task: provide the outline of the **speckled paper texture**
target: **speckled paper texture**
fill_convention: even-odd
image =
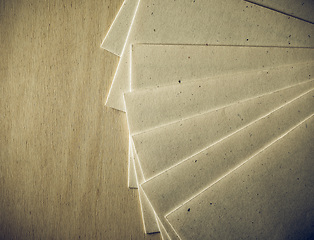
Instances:
[[[274,109],[275,109],[306,91],[314,87],[314,81],[306,83],[271,94],[266,94],[261,97],[248,100],[240,103],[219,109],[167,125],[139,134],[133,136],[134,145],[140,162],[144,177],[147,180],[194,154],[202,150],[212,144],[240,129],[251,122],[263,116]]]
[[[101,47],[110,52],[120,57],[122,53],[125,45],[130,28],[139,2],[139,0],[125,0],[114,20],[107,33],[101,45]]]
[[[314,47],[314,42],[311,38],[314,34],[314,28],[313,24],[305,22],[247,2],[240,0],[200,0],[196,1],[184,0],[180,1],[154,0],[147,0],[140,3],[135,20],[128,39],[125,50],[121,57],[120,62],[107,99],[106,105],[120,110],[124,110],[123,93],[130,90],[129,72],[131,44],[138,43],[205,44],[214,45],[244,45],[302,47]]]
[[[297,64],[259,71],[255,71],[230,75],[225,75],[200,81],[182,84],[184,83],[158,88],[154,88],[131,92],[124,95],[125,99],[129,129],[131,135],[149,130],[150,129],[176,121],[217,108],[241,100],[259,95],[267,92],[271,92],[309,79],[314,76],[313,62],[306,64]]]
[[[309,22],[314,23],[314,1],[312,0],[251,0],[247,1],[250,2],[258,4],[261,6],[267,7],[274,10],[274,11],[278,11],[284,14],[286,14]]]
[[[282,71],[286,73],[282,76],[282,74],[280,74],[274,75],[278,77],[275,77],[281,79],[280,77],[289,76],[285,78],[284,79],[281,83],[285,83],[288,80],[296,76],[298,76],[300,77],[300,75],[295,75],[288,69],[292,69],[290,65],[289,67],[286,67],[280,70],[282,73]],[[297,70],[299,68],[296,66],[294,66],[295,71],[299,71],[302,72],[303,76],[302,74],[301,76],[305,77],[309,77],[306,75],[303,74],[307,74],[310,72],[304,71],[304,68]],[[272,71],[265,71],[263,75],[268,77],[265,79],[271,79],[270,76],[274,76],[272,73]],[[150,148],[146,148],[144,152],[147,151],[145,152],[149,151]],[[153,159],[155,159],[154,157],[157,155],[153,155]],[[234,76],[233,77],[233,79],[236,79]],[[136,110],[134,113],[137,114]],[[146,206],[142,207],[145,209]],[[177,159],[179,158],[175,158],[173,159]],[[198,84],[197,87],[199,87]],[[188,89],[190,89],[189,86]],[[172,153],[171,151],[170,155]],[[253,93],[255,92],[250,92]],[[148,108],[150,107],[149,105]],[[175,101],[177,101],[176,99]],[[143,114],[142,116],[144,116]],[[178,155],[180,155],[179,153]],[[254,75],[255,77],[255,74]]]
[[[171,239],[163,225],[159,219],[157,218],[158,225],[159,227],[162,240],[171,240]]]
[[[157,217],[154,212],[154,211],[146,197],[143,192],[142,189],[139,189],[139,198],[142,215],[143,224],[144,228],[144,232],[149,234],[159,232],[159,230],[162,236],[162,239],[167,239],[167,234],[164,229],[163,225],[159,222],[157,221]],[[134,149],[134,145],[132,140],[130,140],[131,148],[129,149],[129,187],[135,189],[133,188],[138,188],[138,182],[142,184],[145,180],[140,166],[138,160],[136,153]],[[132,183],[131,185],[130,183],[131,181]]]
[[[128,168],[128,187],[132,189],[137,189],[138,187],[137,182],[136,173],[134,165],[133,145],[132,142],[132,141],[129,141],[129,145]]]
[[[277,141],[250,159],[240,167],[176,210],[166,217],[182,239],[228,239],[231,235],[236,239],[311,239],[313,235],[314,207],[312,199],[314,194],[313,184],[314,180],[313,144],[314,138],[313,125],[314,115]]]
[[[207,78],[225,74],[229,74],[251,70],[259,70],[277,66],[291,64],[314,61],[314,49],[297,48],[257,47],[221,46],[180,45],[162,45],[136,44],[132,46],[131,79],[131,87],[132,91],[145,88],[160,87],[165,85],[182,83],[197,79]]]
[[[275,140],[298,123],[313,113],[313,106],[311,105],[313,90],[311,92],[297,98],[292,101],[260,118],[221,141],[219,141],[205,149],[201,152],[188,158],[179,164],[143,184],[142,186],[157,214],[162,219],[168,213],[208,187],[210,185],[239,165],[248,158],[252,156],[269,143]],[[173,233],[166,222],[163,223],[168,231]],[[235,105],[234,110],[239,110]]]
[[[284,48],[250,47],[216,46],[184,45],[162,45],[140,44],[134,44],[132,50],[132,90],[136,90],[151,87],[155,87],[173,84],[183,83],[198,79],[229,73],[234,73],[247,70],[267,68],[271,66],[278,66],[284,64],[306,62],[314,59],[314,50],[298,48]],[[129,179],[129,182],[135,182],[135,179]],[[260,57],[256,58],[257,54]]]
[[[139,0],[125,0],[122,5],[114,20],[109,29],[100,47],[118,56],[121,56],[125,45],[132,21],[134,18],[137,6],[138,6]],[[133,148],[129,149],[128,164],[128,184],[129,188],[137,188],[136,181],[135,173],[131,157],[132,157],[132,149]]]
[[[150,204],[146,196],[143,192],[142,188],[138,187],[139,193],[139,197],[142,215],[142,217],[144,228],[145,233],[155,233],[159,232],[159,227],[157,221],[156,216],[153,209]],[[133,163],[136,170],[137,182],[138,185],[142,184],[145,180],[135,151],[134,154]]]
[[[132,90],[136,90],[144,88],[161,86],[165,85],[189,82],[189,81],[228,73],[239,72],[247,70],[268,68],[270,66],[278,66],[283,64],[304,62],[309,61],[314,59],[314,50],[298,48],[278,48],[218,46],[182,45],[162,45],[140,44],[134,44],[132,50]],[[135,179],[129,179],[129,182],[135,182]],[[129,178],[133,176],[129,174]],[[260,57],[256,58],[257,54]]]

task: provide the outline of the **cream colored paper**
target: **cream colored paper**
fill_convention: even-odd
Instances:
[[[142,189],[139,189],[139,197],[143,223],[144,228],[144,232],[149,234],[158,232],[159,231],[163,240],[168,240],[170,239],[163,225],[157,217],[152,207],[145,194],[144,194]],[[131,161],[134,166],[135,171],[137,176],[136,177],[136,181],[138,181],[138,178],[141,183],[145,182],[144,181],[143,174],[136,155],[134,156],[133,154],[133,157]],[[131,139],[130,142],[132,146],[131,151],[136,152],[134,149],[133,141]]]
[[[137,44],[133,46],[132,57],[132,89],[135,90],[143,88],[158,86],[169,85],[170,83],[187,82],[192,79],[196,79],[228,73],[243,71],[251,69],[262,69],[271,66],[276,66],[284,64],[309,61],[314,59],[314,50],[295,48],[275,48],[219,46],[167,45],[157,45]],[[135,182],[135,179],[129,181]],[[260,57],[256,58],[257,54]]]
[[[139,193],[139,197],[142,215],[142,217],[144,228],[144,232],[147,233],[155,233],[159,232],[159,228],[154,210],[152,208],[142,189],[138,187]],[[133,160],[134,167],[136,170],[137,181],[137,185],[139,185],[143,183],[144,182],[144,178],[138,160],[136,153],[134,151],[134,156]]]
[[[132,136],[134,144],[144,177],[146,181],[192,155],[203,150],[210,145],[229,135],[268,113],[308,90],[314,87],[314,81],[307,82],[294,87],[290,87],[284,90],[271,94],[266,94],[263,96],[245,101],[215,110],[161,127],[139,134]]]
[[[314,36],[314,28],[312,24],[280,14],[274,11],[240,0],[199,0],[195,1],[185,0],[179,1],[157,0],[148,0],[140,3],[126,46],[125,50],[121,57],[119,65],[107,100],[106,105],[120,110],[124,110],[123,97],[123,93],[130,90],[129,72],[130,58],[130,50],[131,44],[137,43],[190,44],[244,45],[302,47],[314,47],[314,41],[308,36]]]
[[[189,80],[224,74],[252,69],[262,69],[271,66],[275,66],[283,64],[309,61],[314,59],[314,50],[295,48],[273,48],[220,46],[180,45],[157,45],[137,44],[133,46],[132,57],[132,90],[150,87],[167,85],[171,83],[188,82]],[[257,54],[260,57],[256,58]]]
[[[174,85],[131,92],[125,94],[125,99],[129,129],[131,135],[149,130],[161,125],[168,124],[175,121],[211,110],[237,101],[256,96],[295,84],[306,80],[314,76],[314,67],[313,63],[285,66],[256,72],[257,71],[228,75],[224,75],[200,81]]]
[[[136,11],[139,1],[140,0],[125,0],[120,9],[109,29],[100,47],[118,56],[121,56],[127,39],[128,34],[132,24]]]
[[[290,74],[292,73],[286,70],[288,69],[284,68],[282,71],[286,73],[288,76],[288,78],[285,78],[283,82],[282,83],[284,83],[284,81],[288,80],[289,78],[290,76],[290,78],[297,75]],[[303,69],[299,69],[302,74],[303,74],[307,73],[306,74],[309,72],[304,71],[304,67]],[[272,74],[270,70],[267,75],[267,72],[265,72],[265,75],[272,76],[270,75]],[[298,67],[296,66],[294,66],[294,69],[298,69]],[[137,112],[133,112],[136,114],[137,114]],[[290,69],[290,65],[288,68]],[[304,75],[302,76],[306,76],[308,75]],[[279,75],[281,75],[280,73]],[[143,102],[145,102],[144,100]],[[145,115],[144,113],[143,115]]]
[[[171,240],[171,239],[168,234],[166,230],[160,220],[156,217],[157,218],[157,222],[159,227],[162,240]]]
[[[255,3],[269,8],[280,12],[309,22],[314,23],[314,1],[312,0],[246,0],[249,2]]]
[[[136,173],[134,165],[133,145],[131,141],[129,141],[129,148],[128,165],[128,187],[132,189],[137,189],[138,187],[137,182]]]
[[[205,189],[210,185],[236,167],[246,159],[252,156],[266,145],[275,140],[285,133],[299,122],[313,114],[314,110],[312,103],[313,91],[310,92],[290,102],[246,126],[228,137],[211,145],[201,152],[188,158],[180,164],[149,180],[141,186],[152,205],[156,213],[161,219],[169,233],[173,233],[162,217],[168,213]],[[260,107],[256,104],[256,108]]]
[[[237,46],[211,46],[189,45],[161,45],[135,44],[132,48],[132,56],[131,87],[132,91],[147,88],[175,84],[187,82],[191,80],[207,78],[225,74],[229,74],[253,70],[260,70],[283,65],[314,61],[314,49],[296,48],[241,47]]]
[[[231,236],[235,239],[309,239],[313,236],[314,207],[313,200],[314,190],[313,186],[314,178],[314,164],[313,160],[314,150],[313,145],[314,127],[314,116],[302,123],[293,130],[258,154],[250,159],[240,167],[210,187],[205,191],[166,217],[182,239],[227,239]]]
[[[178,83],[179,79],[183,83],[192,79],[218,75],[228,72],[267,67],[269,66],[278,65],[285,63],[299,62],[314,59],[314,51],[308,49],[278,48],[234,47],[230,46],[226,47],[218,46],[194,46],[184,45],[180,46],[166,45],[153,45],[137,44],[133,46],[132,58],[133,60],[132,68],[133,90],[154,86],[160,86],[172,83]],[[254,57],[258,54],[259,58]],[[250,61],[247,61],[248,57]]]

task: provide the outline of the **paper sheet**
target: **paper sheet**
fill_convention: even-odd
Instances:
[[[291,72],[288,72],[287,69],[284,69],[285,74],[286,73],[290,73],[288,74],[291,78],[292,77],[295,75],[291,74]],[[271,75],[270,71],[268,74],[265,72],[265,75],[266,73],[269,77]],[[302,70],[301,72],[303,73],[307,73],[307,72]],[[284,79],[286,80],[290,77],[286,78]],[[294,68],[297,69],[297,67]],[[283,82],[284,84],[284,81]]]
[[[141,188],[138,188],[139,192],[139,196],[141,209],[142,213],[142,217],[144,228],[144,232],[147,233],[155,233],[159,232],[159,227],[157,221],[156,216],[153,209],[150,204],[143,191]],[[134,167],[136,170],[137,181],[137,185],[141,185],[144,181],[144,177],[141,170],[136,153],[135,151],[133,160]]]
[[[154,0],[148,0],[140,3],[133,26],[132,26],[125,50],[121,57],[117,71],[106,102],[107,106],[115,108],[120,110],[124,110],[123,93],[130,90],[129,72],[130,58],[130,50],[131,44],[138,43],[205,44],[232,45],[283,46],[290,47],[314,47],[314,42],[310,36],[314,36],[314,28],[313,24],[283,15],[271,10],[240,0],[199,0],[195,1],[185,0],[180,1]]]
[[[100,47],[118,56],[121,56],[125,45],[132,21],[134,18],[137,6],[138,6],[139,0],[125,0],[122,5],[114,20],[109,29]],[[131,157],[132,157],[132,150],[129,149],[128,164],[128,184],[129,188],[137,188],[135,174]]]
[[[230,46],[211,46],[189,45],[160,45],[136,44],[132,46],[131,81],[131,85],[132,91],[147,88],[175,84],[183,83],[192,80],[212,77],[224,74],[229,74],[251,70],[258,70],[290,64],[313,61],[314,59],[314,49],[298,48],[238,47]]]
[[[314,150],[313,146],[314,138],[314,118],[311,117],[286,135],[249,160],[243,165],[210,187],[205,191],[166,217],[182,239],[227,239],[231,237],[237,239],[311,239],[313,235],[314,209],[313,201],[314,191],[313,185],[314,179],[314,164],[313,160]]]
[[[310,21],[308,22],[314,23],[314,1],[312,0],[246,0],[246,1],[258,4],[280,12],[300,19],[306,21]]]
[[[310,81],[309,83],[301,84],[295,87],[291,87],[273,94],[267,94],[261,97],[248,100],[219,109],[181,121],[139,134],[133,136],[134,144],[145,180],[149,179],[171,167],[179,162],[200,151],[210,145],[234,132],[253,121],[263,116],[269,112],[296,97],[309,89],[314,87],[314,82]]]
[[[240,103],[237,103],[214,112],[189,119],[185,121],[180,121],[178,125],[177,132],[173,131],[169,128],[163,128],[164,135],[171,136],[170,141],[165,140],[162,144],[153,144],[151,151],[159,151],[158,146],[164,151],[165,156],[163,156],[161,152],[159,159],[155,158],[151,161],[147,159],[150,163],[157,162],[157,164],[162,164],[163,160],[169,158],[171,161],[176,158],[178,162],[185,160],[185,157],[178,158],[177,154],[180,155],[182,141],[178,138],[186,138],[188,143],[182,145],[190,151],[185,151],[186,155],[191,155],[196,153],[196,151],[208,144],[205,148],[212,143],[210,140],[215,137],[216,133],[210,130],[215,128],[217,124],[219,129],[226,124],[224,120],[232,126],[240,122],[245,126],[241,119],[245,121],[249,120],[254,121],[263,111],[265,115],[269,111],[270,111],[291,99],[313,87],[313,81],[306,83],[280,91]],[[161,207],[167,207],[164,201],[168,195],[157,186],[157,188],[150,188],[153,192],[162,198],[162,199],[155,198],[156,201],[152,201],[154,207],[157,212],[160,211]],[[203,124],[208,138],[205,142],[200,142],[201,146],[195,147],[195,139],[197,143],[198,134],[204,137],[202,133],[202,129],[199,125],[203,122],[207,123],[207,124]],[[190,134],[190,135],[194,135],[192,131],[196,129],[197,133],[195,134],[196,138],[194,139],[190,136],[185,136],[186,128]],[[155,182],[154,178],[143,184],[142,186],[151,186],[151,182]],[[227,129],[222,128],[222,131],[234,133],[235,129],[225,128]],[[174,204],[181,198],[177,195],[172,200]],[[177,189],[178,188],[169,190],[175,194]],[[164,139],[159,135],[154,139]],[[163,183],[165,188],[170,185],[164,182]],[[168,152],[168,151],[173,153],[171,157]],[[179,151],[172,151],[172,149],[176,149]],[[208,124],[211,124],[211,128],[208,127]],[[253,111],[253,115],[248,115]],[[148,191],[148,196],[152,197]],[[171,181],[176,182],[173,178]],[[190,129],[187,128],[190,124]],[[175,137],[176,140],[172,141]],[[193,145],[194,147],[194,153],[193,150]],[[257,109],[261,111],[256,111]],[[184,133],[183,135],[180,131]]]
[[[158,126],[166,124],[188,117],[208,111],[215,108],[227,105],[240,100],[256,96],[298,83],[306,80],[314,76],[314,68],[312,63],[285,66],[256,72],[254,71],[230,75],[224,75],[200,81],[157,88],[148,89],[126,93],[124,97],[126,106],[129,129],[131,135],[152,129]]]
[[[276,48],[217,46],[183,45],[159,45],[137,44],[133,46],[132,57],[132,89],[135,90],[148,87],[168,85],[180,81],[183,83],[192,79],[196,79],[229,73],[242,71],[250,69],[260,69],[284,64],[309,61],[314,59],[314,50],[298,48]],[[257,54],[260,57],[256,58]]]
[[[159,227],[162,240],[171,240],[171,239],[168,234],[166,230],[160,220],[156,217],[157,218],[157,222]]]
[[[101,48],[103,48],[108,51],[120,57],[122,53],[125,45],[130,28],[134,18],[137,6],[138,6],[139,0],[125,0],[116,16],[107,33],[101,45]]]
[[[145,196],[142,192],[142,189],[139,189],[139,198],[142,215],[143,224],[144,228],[144,232],[150,234],[152,233],[156,233],[160,231],[162,239],[167,239],[167,235],[162,225],[161,227],[159,226],[163,224],[157,222],[156,217],[152,208],[150,204]],[[134,189],[138,189],[138,179],[143,182],[142,173],[142,172],[140,168],[136,169],[136,168],[133,143],[130,139],[129,143],[131,146],[129,149],[129,165],[128,184],[129,188]]]
[[[268,114],[224,139],[210,146],[203,151],[188,158],[180,164],[157,176],[148,181],[141,186],[153,206],[156,213],[161,219],[169,233],[173,233],[167,224],[162,220],[165,215],[191,198],[202,191],[208,186],[233,169],[246,159],[253,155],[269,143],[279,137],[291,128],[314,112],[314,108],[311,104],[312,101],[313,91],[305,95]]]
[[[134,165],[133,145],[132,142],[132,141],[129,141],[129,148],[128,165],[128,187],[132,189],[137,189],[138,187],[137,182],[136,173]],[[129,138],[131,138],[130,136]]]

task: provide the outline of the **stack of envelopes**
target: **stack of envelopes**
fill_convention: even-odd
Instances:
[[[308,239],[314,236],[313,224],[314,220],[314,116],[314,1],[286,0],[256,0],[252,1],[234,0],[125,0],[102,44],[103,48],[121,57],[106,102],[107,106],[126,112],[129,129],[129,188],[138,188],[145,233],[160,232],[163,239]]]

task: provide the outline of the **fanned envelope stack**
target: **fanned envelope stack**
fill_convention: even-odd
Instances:
[[[107,93],[106,105],[126,113],[129,130],[128,187],[138,190],[145,234],[160,233],[162,239],[311,239],[314,235],[313,223],[314,217],[314,150],[314,1],[300,1],[187,0],[177,1],[154,0],[125,0],[106,36],[101,47],[119,56],[120,60],[110,89]]]

